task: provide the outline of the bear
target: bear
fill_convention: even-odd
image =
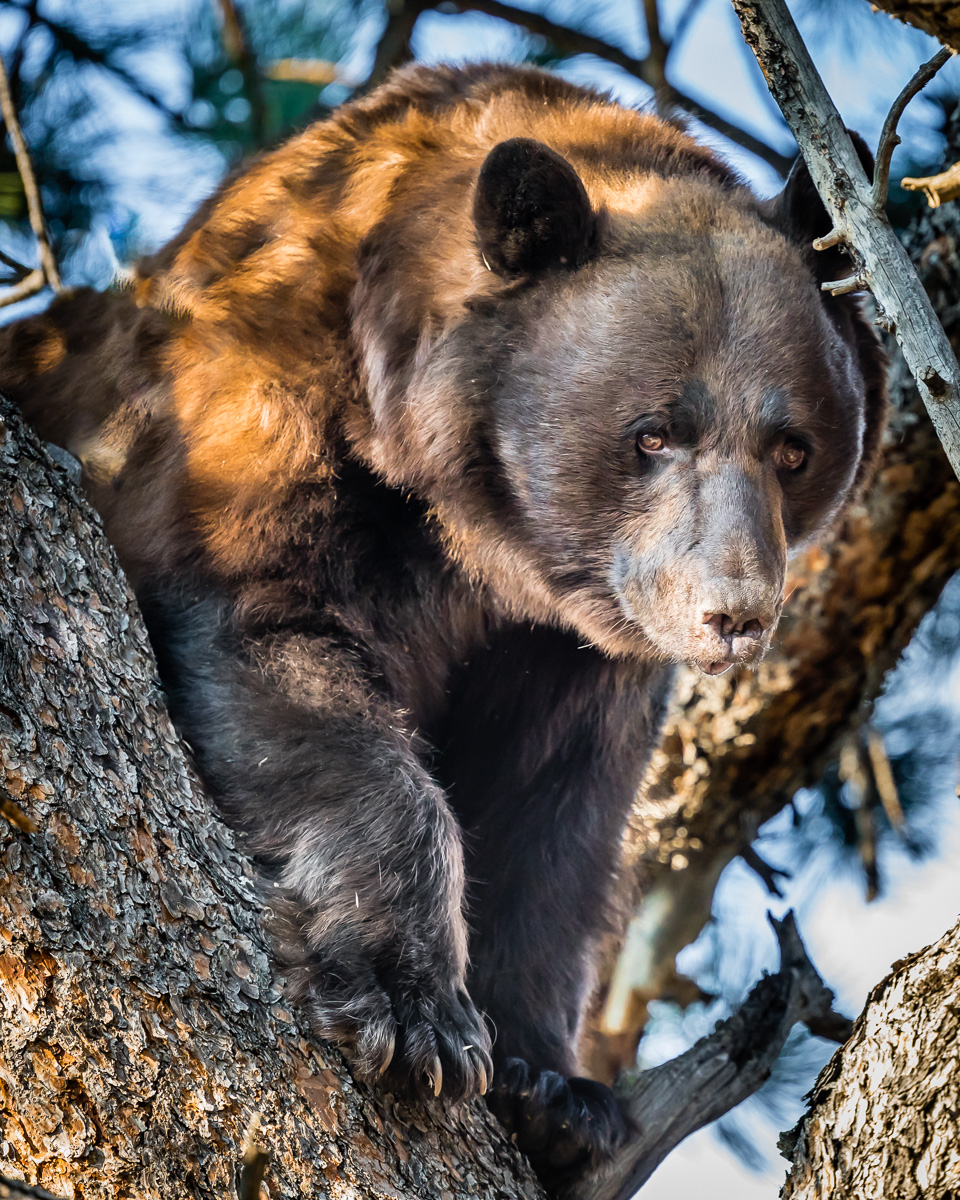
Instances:
[[[720,158],[677,126],[532,67],[410,67],[227,179],[177,236],[112,293],[77,292],[0,334],[0,384],[42,435],[73,453],[143,610],[172,712],[212,798],[246,837],[273,898],[279,953],[318,1034],[342,1047],[360,1078],[457,1100],[482,1093],[550,1187],[610,1154],[627,1129],[611,1090],[578,1074],[578,1035],[613,897],[625,824],[660,729],[676,663],[691,663],[708,675],[756,665],[772,641],[783,603],[787,556],[835,520],[868,480],[884,428],[884,358],[856,297],[824,294],[821,282],[846,274],[840,252],[811,249],[830,224],[802,163],[773,200],[760,200]]]

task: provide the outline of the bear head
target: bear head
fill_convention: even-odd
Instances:
[[[761,203],[744,186],[707,170],[626,172],[608,169],[582,146],[561,153],[532,138],[510,138],[492,147],[476,170],[463,170],[439,195],[422,182],[418,203],[406,198],[401,216],[385,218],[363,246],[354,322],[371,421],[356,439],[377,470],[430,503],[452,553],[514,617],[563,625],[608,653],[696,664],[709,675],[758,661],[770,643],[781,612],[788,554],[829,525],[868,475],[882,433],[884,401],[882,352],[854,297],[825,295],[820,282],[849,273],[837,251],[816,254],[810,244],[830,226],[804,167],[796,167],[779,198]]]

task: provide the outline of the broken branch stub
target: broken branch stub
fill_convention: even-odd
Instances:
[[[817,243],[818,248],[843,242],[854,258],[853,276],[825,287],[835,294],[869,288],[877,301],[881,322],[894,332],[953,470],[960,478],[960,367],[907,254],[876,201],[876,197],[837,110],[829,96],[783,0],[732,0],[747,42],[756,57],[773,96],[795,136],[814,183],[833,223],[833,231]],[[898,100],[902,107],[909,98],[918,74]],[[923,68],[932,74],[937,58]],[[896,135],[893,127],[888,142]]]

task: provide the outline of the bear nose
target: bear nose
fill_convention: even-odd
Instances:
[[[761,617],[738,614],[718,613],[708,612],[703,614],[702,623],[711,626],[720,637],[727,641],[731,641],[734,637],[743,637],[754,640],[758,639],[762,636],[767,624]]]

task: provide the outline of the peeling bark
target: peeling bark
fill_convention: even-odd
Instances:
[[[131,595],[90,509],[4,403],[0,409],[0,793],[7,800],[0,828],[0,1175],[40,1185],[61,1197],[213,1200],[235,1195],[245,1135],[256,1113],[270,1159],[261,1195],[281,1197],[537,1198],[541,1190],[484,1105],[410,1107],[397,1098],[356,1085],[335,1050],[313,1044],[300,1015],[284,1001],[261,924],[252,867],[205,800],[164,709],[149,646]]]
[[[890,975],[874,989],[849,1041],[824,1068],[813,1091],[810,1110],[793,1135],[782,1138],[781,1145],[793,1154],[794,1166],[781,1193],[782,1200],[825,1200],[829,1197],[856,1197],[860,1200],[920,1200],[924,1197],[951,1200],[960,1190],[960,922],[937,943],[896,965]]]

